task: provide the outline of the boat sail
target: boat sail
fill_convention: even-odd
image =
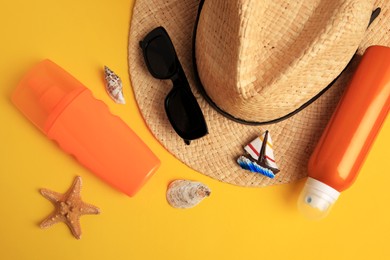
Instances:
[[[267,129],[261,136],[260,136],[255,139],[243,148],[247,154],[246,156],[240,156],[237,161],[240,166],[244,169],[253,172],[259,173],[271,178],[274,178],[276,174],[280,171],[276,163],[273,150],[273,145],[271,137]]]

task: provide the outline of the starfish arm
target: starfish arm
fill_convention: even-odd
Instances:
[[[78,197],[80,197],[81,190],[82,184],[82,180],[80,176],[77,176],[74,181],[72,185],[68,191],[67,190],[68,199],[72,200],[74,199],[78,200]]]
[[[46,228],[50,227],[55,224],[62,221],[62,219],[58,216],[56,212],[55,212],[51,214],[48,217],[42,221],[39,226],[43,229]]]
[[[79,218],[75,218],[77,219],[71,221],[69,220],[66,221],[66,223],[70,229],[73,235],[76,239],[80,239],[82,234],[81,227],[80,223]]]
[[[61,199],[63,195],[59,193],[46,189],[40,189],[40,193],[47,199],[55,203],[59,202]]]
[[[100,212],[101,212],[99,208],[93,205],[86,203],[82,203],[80,207],[80,214],[84,215],[89,214],[100,214]]]

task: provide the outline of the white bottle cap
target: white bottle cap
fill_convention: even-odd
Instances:
[[[298,200],[298,207],[301,213],[307,217],[311,219],[319,219],[323,218],[327,215],[331,208],[331,207],[339,197],[340,192],[329,186],[315,179],[308,177],[308,178]]]

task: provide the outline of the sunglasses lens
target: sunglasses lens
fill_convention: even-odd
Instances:
[[[201,137],[207,134],[208,130],[202,113],[200,108],[195,98],[190,91],[186,88],[175,88],[170,92],[165,101],[165,108],[169,119],[172,125],[175,130],[183,139],[188,140],[193,140]]]
[[[150,68],[154,74],[160,78],[168,78],[173,75],[176,71],[175,54],[173,47],[166,37],[162,36],[157,36],[149,42],[145,50],[146,58]]]

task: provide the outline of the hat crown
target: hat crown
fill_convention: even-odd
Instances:
[[[198,72],[205,91],[212,101],[221,109],[234,117],[248,121],[263,122],[275,120],[294,111],[311,99],[330,83],[342,70],[356,51],[367,27],[372,9],[373,1],[334,0],[290,1],[266,1],[244,0],[230,1],[215,0],[204,2],[198,24],[195,47]]]

